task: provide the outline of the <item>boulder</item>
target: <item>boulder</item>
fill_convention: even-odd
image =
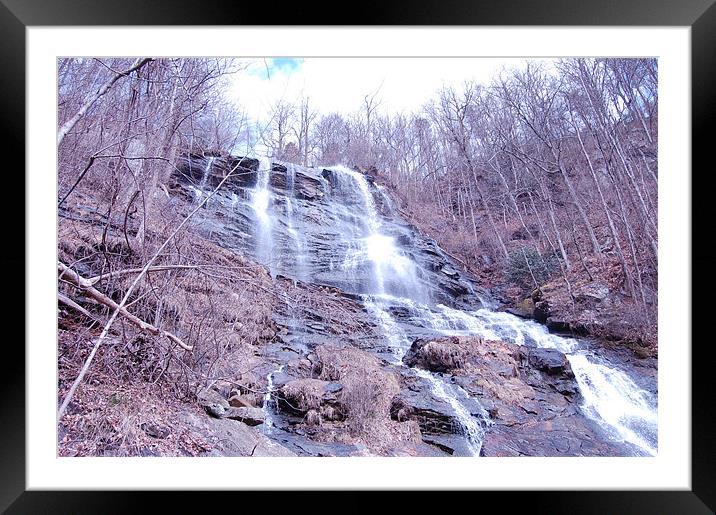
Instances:
[[[222,418],[228,418],[242,422],[250,426],[254,426],[262,424],[265,422],[265,412],[261,409],[253,407],[229,407],[224,413]]]
[[[574,378],[569,362],[565,355],[556,349],[544,348],[531,348],[527,350],[527,354],[529,365],[539,370],[547,373],[553,376],[559,375],[567,377]]]
[[[434,340],[416,339],[406,353],[403,359],[403,363],[411,367],[416,366],[434,372],[445,372],[461,367],[464,361],[465,350],[460,344],[460,339],[456,337],[445,338],[447,339]]]
[[[605,301],[610,294],[610,290],[607,285],[599,281],[595,281],[587,284],[581,287],[574,293],[576,302],[587,305],[593,305]]]
[[[514,306],[507,308],[505,311],[521,318],[534,318],[535,313],[535,304],[532,298],[528,297],[523,300],[519,303]]]
[[[235,395],[229,398],[228,401],[230,406],[238,408],[243,407],[252,408],[256,407],[256,400],[254,395]]]
[[[197,401],[209,415],[217,418],[221,418],[229,407],[228,400],[212,389],[207,388],[200,391],[197,395]]]

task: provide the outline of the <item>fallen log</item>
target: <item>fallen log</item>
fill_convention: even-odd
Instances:
[[[60,277],[82,291],[97,302],[117,311],[121,315],[140,329],[153,335],[166,337],[187,351],[191,351],[193,347],[183,342],[180,338],[169,332],[160,329],[142,320],[129,312],[126,308],[121,306],[95,288],[92,281],[81,276],[61,262],[58,262],[58,269],[60,272]]]

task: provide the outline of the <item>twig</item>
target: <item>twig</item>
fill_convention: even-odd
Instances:
[[[62,276],[68,277],[71,283],[97,301],[102,304],[113,309],[142,330],[155,335],[165,336],[186,350],[190,351],[193,347],[185,343],[176,336],[171,333],[162,330],[142,320],[129,312],[124,305],[119,305],[114,301],[93,287],[91,282],[78,274],[62,263],[58,261],[58,268],[61,272]]]
[[[132,269],[127,269],[102,274],[85,280],[92,286],[102,279],[135,273],[142,272],[144,268],[134,268]],[[151,267],[147,270],[147,273],[152,272],[164,271],[176,269],[194,269],[198,268],[198,265],[162,265]]]
[[[152,257],[148,260],[146,264],[130,286],[119,304],[114,309],[113,313],[97,339],[79,374],[73,383],[59,408],[57,424],[64,414],[68,405],[82,380],[86,374],[93,359],[106,336],[110,328],[136,287],[155,261],[160,255],[169,243],[188,222],[223,185],[232,175],[234,171],[238,168],[238,163],[223,180],[218,184],[216,188],[199,203],[193,211],[188,214],[163,243]],[[168,333],[164,333],[171,339]]]
[[[68,306],[72,308],[81,313],[87,317],[93,320],[97,320],[95,316],[68,297],[61,293],[58,293],[58,300],[59,302]]]

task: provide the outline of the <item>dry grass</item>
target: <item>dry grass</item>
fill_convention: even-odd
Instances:
[[[324,392],[325,381],[317,379],[306,378],[294,380],[288,383],[281,389],[285,397],[290,400],[291,404],[301,411],[307,412],[311,410],[320,410],[321,406],[321,402]]]
[[[279,300],[270,277],[263,267],[219,247],[193,233],[190,229],[177,236],[156,265],[179,265],[192,267],[148,273],[127,303],[128,311],[149,323],[175,334],[195,348],[191,353],[178,348],[167,339],[144,333],[121,319],[117,320],[91,366],[89,375],[79,389],[75,407],[65,418],[59,452],[64,455],[97,455],[108,451],[129,455],[144,452],[143,410],[157,411],[151,405],[176,406],[175,402],[192,402],[199,390],[220,381],[239,382],[242,375],[258,364],[254,355],[257,347],[273,339],[277,330],[270,317]],[[107,275],[113,272],[142,267],[145,259],[168,235],[180,218],[180,213],[171,209],[159,210],[149,227],[161,229],[147,231],[146,248],[140,250],[132,238],[130,222],[126,233],[116,219],[99,216],[91,208],[92,197],[78,194],[60,217],[58,232],[58,258],[85,277],[106,276],[94,284],[96,288],[117,301],[123,296],[135,274]],[[109,314],[109,309],[92,302],[68,284],[60,282],[58,289],[91,313],[95,321],[62,305],[58,315],[59,337],[58,341],[59,399],[63,398],[71,382],[75,379]],[[142,398],[154,399],[149,405],[126,395],[128,401],[112,406],[105,401],[114,391],[134,392],[143,390]]]
[[[400,384],[398,375],[384,367],[384,363],[376,356],[355,348],[324,345],[317,348],[316,352],[322,364],[321,375],[322,379],[342,382],[341,402],[347,413],[347,426],[349,435],[362,443],[377,454],[385,454],[408,443],[420,442],[420,433],[417,425],[409,422],[399,423],[390,419],[390,408],[393,397],[400,392]]]

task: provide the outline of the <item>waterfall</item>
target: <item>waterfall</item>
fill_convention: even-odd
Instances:
[[[255,248],[258,259],[272,270],[272,215],[270,212],[271,196],[271,192],[269,188],[270,175],[272,170],[271,161],[265,157],[261,157],[259,160],[256,185],[252,192],[250,201],[256,217],[255,240]]]
[[[207,180],[212,166],[215,159],[213,156],[208,158],[206,167],[205,167],[199,187],[199,188],[202,192],[206,186]]]
[[[201,179],[198,187],[193,187],[194,196],[196,201],[199,202],[204,195],[206,186],[211,169],[216,158],[212,156],[207,159],[207,162],[202,174],[202,178]]]
[[[658,397],[636,384],[629,364],[612,363],[593,349],[591,342],[552,334],[543,325],[496,310],[496,303],[465,281],[461,282],[467,302],[450,304],[455,298],[442,296],[438,286],[454,280],[440,272],[442,264],[449,261],[433,243],[423,238],[421,246],[413,246],[419,235],[399,218],[388,194],[361,173],[341,165],[310,169],[286,163],[286,194],[270,190],[272,163],[266,158],[260,158],[255,185],[248,187],[245,194],[216,198],[217,203],[225,202],[227,211],[241,215],[231,219],[238,225],[224,234],[227,241],[238,233],[234,250],[251,253],[272,272],[292,278],[336,287],[360,300],[384,337],[375,347],[395,367],[403,367],[403,358],[416,337],[464,336],[475,335],[487,340],[499,340],[529,347],[556,349],[566,355],[573,371],[581,395],[580,412],[603,428],[613,441],[630,443],[643,455],[655,455],[658,449],[657,425]],[[479,454],[485,432],[491,422],[488,415],[464,389],[449,381],[450,376],[416,369],[401,372],[420,381],[427,394],[443,404],[472,453]],[[291,343],[299,353],[308,353],[313,344],[303,321],[297,318],[292,306],[285,319]],[[275,424],[271,409],[275,369],[266,378],[269,385],[264,401],[269,429]],[[208,158],[200,186],[206,187],[214,158]],[[321,199],[306,200],[305,195],[314,186],[320,190]],[[301,197],[297,196],[297,175],[301,183]],[[188,183],[187,188],[201,193],[201,189]]]
[[[275,409],[275,402],[272,397],[272,395],[274,388],[274,374],[283,372],[284,368],[283,364],[277,369],[268,373],[266,377],[267,381],[267,390],[263,398],[263,408],[265,415],[265,420],[263,429],[265,433],[270,433],[276,425],[273,417],[273,413]]]
[[[374,272],[373,295],[365,297],[366,308],[378,321],[391,346],[395,363],[400,360],[411,343],[405,333],[392,318],[387,308],[391,304],[407,309],[417,321],[441,334],[450,335],[477,335],[488,340],[502,340],[521,345],[529,345],[557,349],[566,355],[572,367],[584,400],[582,411],[614,435],[616,439],[631,443],[650,455],[655,455],[657,425],[656,402],[649,393],[641,389],[623,372],[609,365],[593,362],[577,340],[562,337],[549,333],[544,326],[532,321],[526,321],[507,313],[483,309],[470,313],[439,304],[432,307],[425,303],[425,296],[417,279],[416,266],[397,246],[394,239],[382,231],[381,222],[369,184],[364,175],[344,167],[331,167],[332,170],[350,178],[362,201],[363,217],[363,246],[349,253],[348,264],[352,266],[365,260],[371,263]],[[419,375],[430,382],[434,394],[450,404],[472,448],[479,450],[485,423],[479,425],[459,401],[453,388],[449,394],[443,381],[430,372],[418,371]]]
[[[287,170],[286,185],[287,183],[286,207],[287,229],[292,241],[294,254],[296,274],[297,278],[301,280],[306,280],[305,267],[305,254],[303,237],[296,228],[296,223],[294,215],[293,198],[295,195],[295,165],[291,163],[285,163]]]
[[[637,386],[625,373],[602,359],[602,364],[577,340],[552,334],[542,325],[532,321],[523,320],[510,314],[483,309],[470,313],[439,306],[439,310],[426,317],[433,328],[445,335],[477,334],[486,339],[501,340],[517,344],[555,349],[565,354],[570,363],[583,398],[582,411],[588,417],[596,421],[617,439],[634,445],[648,455],[655,455],[657,451],[657,403],[653,395]]]
[[[373,275],[368,287],[370,295],[364,296],[364,304],[380,323],[384,334],[390,345],[394,364],[399,364],[410,345],[410,341],[405,332],[401,330],[391,316],[384,301],[402,295],[411,302],[424,300],[426,296],[423,286],[418,279],[416,265],[396,244],[394,237],[384,233],[382,225],[370,187],[364,175],[344,167],[336,166],[330,169],[348,177],[360,194],[362,217],[357,217],[363,228],[359,246],[350,250],[347,254],[346,267],[351,268],[365,262],[369,264]],[[448,390],[455,392],[455,388],[450,388],[441,377],[423,370],[417,370],[416,374],[429,382],[433,395],[450,406],[473,455],[479,455],[484,430],[465,407],[460,402],[455,394],[449,394]]]
[[[616,437],[637,446],[649,455],[657,455],[657,414],[654,401],[648,393],[641,389],[623,372],[615,368],[590,361],[585,354],[567,355],[584,399],[583,409],[586,415],[604,423],[614,432]]]
[[[482,426],[475,419],[466,407],[458,400],[458,396],[464,399],[469,397],[465,391],[455,385],[449,385],[435,374],[416,367],[415,373],[429,384],[432,394],[437,398],[451,407],[458,425],[468,444],[469,449],[473,456],[479,456],[484,434],[484,426],[489,425],[488,416],[485,410],[481,409],[480,417]],[[383,303],[386,298],[365,296],[364,303],[369,312],[379,321],[384,335],[391,345],[392,357],[391,362],[395,364],[402,364],[402,359],[410,346],[411,342],[405,331],[401,329],[386,310]],[[413,305],[409,301],[405,304]]]
[[[367,180],[363,174],[342,166],[333,166],[331,170],[349,178],[353,186],[352,190],[358,189],[361,201],[354,216],[362,227],[361,236],[347,253],[345,261],[346,268],[354,268],[363,264],[369,264],[372,274],[371,280],[367,285],[367,292],[379,295],[388,293],[405,296],[414,299],[426,299],[426,292],[418,277],[416,265],[395,242],[395,238],[382,231],[381,222],[371,190]]]

